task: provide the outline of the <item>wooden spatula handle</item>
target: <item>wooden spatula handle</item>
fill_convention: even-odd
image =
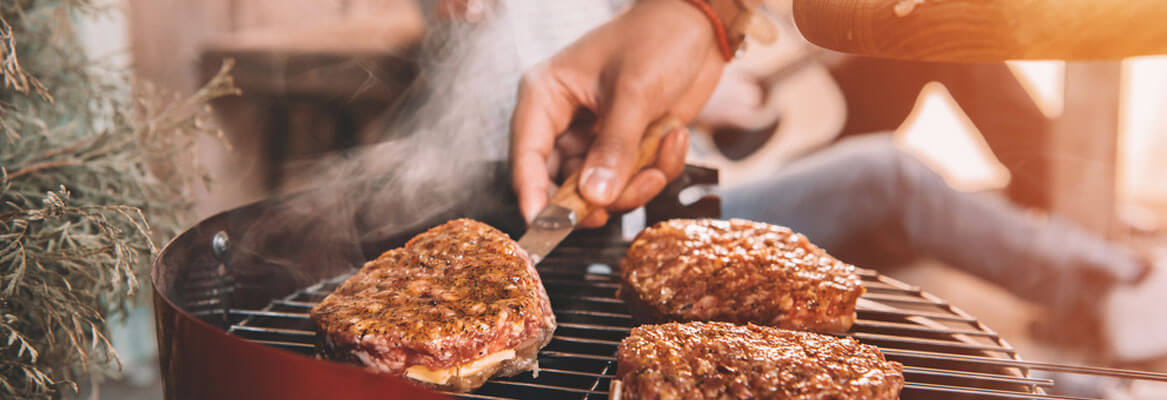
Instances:
[[[1160,0],[794,0],[794,17],[799,30],[809,41],[826,48],[852,54],[923,61],[968,62],[991,62],[1022,59],[1098,60],[1167,53],[1167,2]]]
[[[649,125],[638,148],[636,163],[633,171],[639,171],[654,163],[662,141],[672,131],[683,126],[682,122],[671,116],[665,116]],[[553,195],[550,202],[569,209],[573,211],[577,219],[582,220],[597,208],[586,201],[578,192],[581,168],[570,175]]]

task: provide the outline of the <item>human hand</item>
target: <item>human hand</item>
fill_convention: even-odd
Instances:
[[[633,171],[638,146],[646,128],[651,122],[669,114],[685,122],[696,116],[713,92],[725,63],[717,48],[713,31],[706,17],[696,8],[676,0],[641,0],[618,17],[592,31],[547,61],[529,70],[522,81],[513,118],[511,151],[512,181],[523,214],[529,222],[546,203],[555,177],[565,177],[581,167],[579,192],[585,200],[599,208],[581,222],[581,226],[590,227],[604,225],[610,211],[629,210],[645,204],[683,170],[688,137],[687,130],[679,129],[669,134],[661,145],[654,164],[641,171]]]

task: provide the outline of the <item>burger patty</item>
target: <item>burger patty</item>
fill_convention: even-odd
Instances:
[[[467,391],[482,385],[488,378],[498,375],[511,375],[536,368],[536,352],[549,342],[556,325],[547,294],[527,254],[506,234],[480,222],[460,218],[431,229],[409,241],[404,247],[390,250],[366,264],[315,307],[309,313],[321,330],[321,352],[327,357],[357,362],[375,370],[413,379],[427,386],[444,390]]]
[[[897,399],[904,382],[901,364],[886,360],[880,350],[848,338],[839,338],[808,332],[792,331],[750,324],[745,326],[722,322],[673,323],[646,325],[633,329],[630,336],[621,342],[617,351],[618,365],[617,374],[623,399],[712,399],[716,398],[809,399]]]
[[[825,332],[846,332],[854,322],[856,304],[864,290],[853,266],[839,261],[788,228],[743,220],[699,220],[675,219],[659,223],[641,232],[633,242],[621,265],[621,294],[637,319],[648,322],[711,320],[744,323],[748,322],[784,328]]]

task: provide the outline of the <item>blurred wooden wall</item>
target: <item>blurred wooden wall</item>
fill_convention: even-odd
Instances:
[[[270,196],[292,177],[284,173],[285,163],[355,144],[359,139],[355,134],[382,112],[404,85],[400,81],[412,75],[395,65],[411,50],[425,28],[415,0],[129,0],[130,41],[138,82],[146,82],[182,94],[190,94],[215,72],[224,58],[236,59],[235,82],[244,91],[243,97],[223,99],[214,104],[218,121],[230,143],[229,147],[208,138],[200,143],[201,158],[216,182],[194,200],[200,217]]]
[[[136,71],[139,77],[176,90],[189,91],[197,86],[197,63],[201,46],[228,34],[261,28],[282,28],[295,29],[340,20],[384,17],[390,21],[404,13],[416,13],[415,0],[130,0],[130,39]]]

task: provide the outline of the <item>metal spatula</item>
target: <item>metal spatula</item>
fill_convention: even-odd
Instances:
[[[533,263],[537,264],[544,258],[565,238],[571,233],[581,220],[597,208],[584,200],[578,192],[580,172],[577,171],[567,178],[536,217],[530,224],[525,234],[519,239],[518,244],[527,251]],[[649,125],[639,147],[634,170],[638,171],[654,163],[661,142],[668,133],[683,126],[680,121],[670,116],[666,116]]]

